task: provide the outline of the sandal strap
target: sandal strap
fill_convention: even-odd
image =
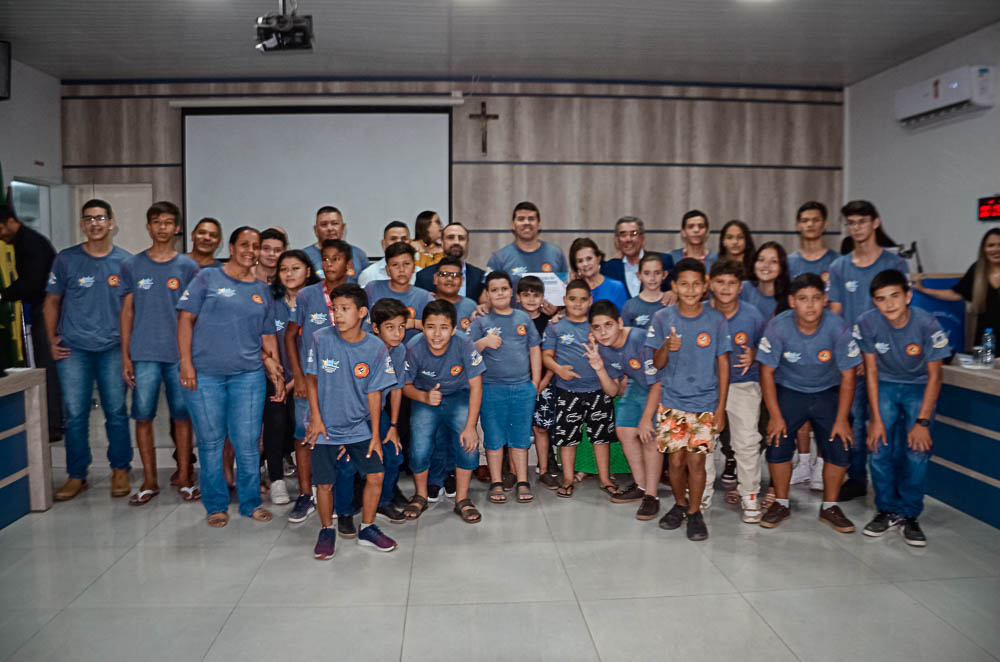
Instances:
[[[503,483],[501,482],[491,482],[489,486],[488,490],[493,490],[497,488],[503,489]]]
[[[428,500],[424,497],[418,494],[414,494],[411,498],[408,505],[415,505],[423,508],[428,505]]]
[[[526,487],[530,489],[530,483],[527,481],[520,481],[515,484],[515,487],[522,487],[522,486]]]
[[[461,510],[465,509],[469,507],[475,508],[474,504],[470,498],[466,498],[456,503],[455,506],[456,509]]]

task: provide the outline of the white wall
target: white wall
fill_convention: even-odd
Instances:
[[[52,183],[62,182],[61,97],[60,80],[14,60],[12,64],[11,98],[0,102],[0,162],[3,168],[3,185],[5,189],[13,177],[37,179]]]
[[[975,258],[981,236],[991,225],[976,221],[976,200],[1000,192],[1000,93],[997,106],[985,112],[963,116],[942,124],[906,130],[893,119],[894,90],[964,65],[1000,65],[1000,22],[848,87],[845,100],[845,190],[847,199],[866,198],[877,205],[890,235],[898,242],[918,241],[925,272],[963,272]],[[1000,68],[994,76],[1000,80]]]

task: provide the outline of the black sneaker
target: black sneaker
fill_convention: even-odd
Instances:
[[[898,526],[900,522],[900,518],[894,514],[886,511],[878,511],[877,515],[863,528],[863,534],[870,537],[879,537],[883,535],[892,528]]]
[[[917,518],[903,518],[901,533],[907,545],[919,547],[924,547],[927,543],[926,537],[923,532],[918,522]]]
[[[353,521],[353,516],[344,515],[338,517],[337,529],[340,536],[346,539],[354,539],[357,535],[357,530]]]
[[[317,542],[314,548],[314,558],[318,560],[326,560],[334,556],[335,550],[336,532],[331,528],[321,528]]]
[[[403,524],[406,520],[404,514],[390,503],[378,507],[377,512],[377,517],[384,519],[393,524]]]
[[[721,483],[724,489],[729,489],[737,485],[736,462],[734,458],[726,458],[724,469],[721,475]]]
[[[660,509],[660,499],[654,496],[646,495],[643,496],[636,514],[636,519],[643,521],[647,521],[656,517]]]
[[[288,518],[290,523],[299,523],[305,521],[315,510],[315,505],[311,494],[302,494],[297,499],[293,508],[290,512]]]
[[[687,538],[692,541],[701,541],[705,540],[709,537],[708,530],[701,512],[696,512],[687,514]]]
[[[456,494],[457,487],[457,483],[455,474],[449,474],[444,481],[444,493],[446,497],[450,498],[454,498]]]
[[[437,485],[428,485],[427,489],[428,495],[427,500],[432,503],[440,501],[442,494],[442,487]]]
[[[867,495],[867,485],[859,481],[852,479],[848,479],[842,486],[838,498],[838,502],[848,501],[857,497],[862,497]]]
[[[679,528],[687,516],[686,507],[675,504],[659,521],[659,527],[668,530],[673,530]]]
[[[630,503],[642,500],[646,493],[636,484],[633,484],[626,489],[615,492],[610,498],[611,502],[617,504],[626,503]]]

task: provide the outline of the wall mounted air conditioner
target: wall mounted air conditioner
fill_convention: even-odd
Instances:
[[[994,67],[981,65],[979,66],[965,66],[928,79],[914,85],[899,89],[895,92],[895,119],[906,126],[962,112],[990,108],[995,102]]]

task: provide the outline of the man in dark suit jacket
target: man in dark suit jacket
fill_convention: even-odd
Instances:
[[[444,254],[456,257],[463,261],[463,284],[459,291],[460,295],[470,298],[478,303],[483,292],[484,270],[465,262],[468,251],[469,232],[460,222],[451,222],[442,231],[442,246]],[[421,269],[416,275],[415,285],[431,292],[435,292],[434,275],[439,267],[435,264]]]
[[[616,222],[615,231],[616,242],[623,257],[605,261],[602,265],[600,270],[603,275],[623,283],[630,297],[638,296],[642,284],[638,279],[638,265],[639,261],[645,253],[644,248],[645,235],[643,221],[637,217],[626,216],[621,218]],[[668,254],[659,253],[665,274],[670,274],[673,266],[673,260]],[[664,279],[661,289],[666,292],[670,287],[670,277]]]

